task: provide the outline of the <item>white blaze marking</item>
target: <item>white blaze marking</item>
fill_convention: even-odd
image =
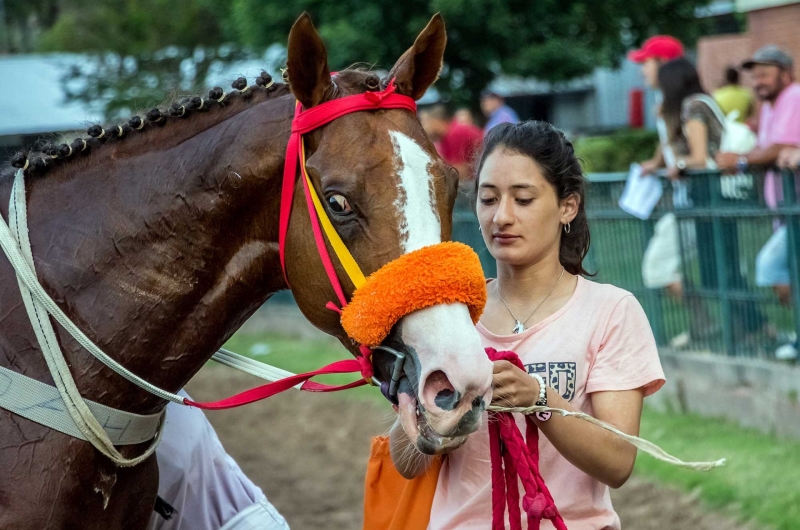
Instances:
[[[413,347],[420,363],[422,380],[435,370],[444,371],[455,389],[463,394],[469,391],[489,392],[493,366],[484,353],[478,333],[470,318],[466,305],[459,303],[434,305],[411,313],[403,318],[401,336],[403,342]],[[404,252],[408,253],[423,247],[441,242],[441,227],[433,187],[433,176],[430,171],[432,160],[419,144],[400,132],[390,131],[393,146],[395,169],[399,178],[398,196],[395,205],[398,211],[400,239]],[[459,418],[453,414],[445,414],[452,422]]]
[[[405,254],[423,247],[441,242],[441,228],[435,198],[432,194],[432,175],[429,170],[432,160],[420,145],[404,134],[396,131],[390,131],[395,157],[395,166],[400,182],[400,190],[395,203],[399,216],[400,238]]]

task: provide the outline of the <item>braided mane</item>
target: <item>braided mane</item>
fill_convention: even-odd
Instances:
[[[154,108],[145,113],[145,117],[133,116],[127,123],[104,126],[97,124],[91,125],[87,130],[88,138],[77,138],[69,144],[45,144],[40,149],[19,152],[10,158],[10,165],[14,168],[23,169],[26,176],[43,175],[49,170],[67,161],[81,158],[108,143],[117,142],[134,135],[139,135],[149,130],[161,127],[169,121],[184,120],[193,115],[221,108],[237,100],[251,101],[255,96],[262,95],[268,98],[285,94],[288,90],[288,83],[277,83],[267,72],[263,71],[256,79],[254,85],[249,85],[245,77],[239,77],[230,86],[234,89],[227,93],[220,87],[211,88],[206,97],[196,96],[187,97],[173,103],[166,109]]]

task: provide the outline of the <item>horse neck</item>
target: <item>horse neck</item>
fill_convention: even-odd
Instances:
[[[80,328],[111,356],[152,384],[174,391],[182,387],[213,353],[272,293],[285,287],[280,268],[277,243],[280,184],[292,109],[292,99],[284,97],[251,106],[233,115],[223,116],[200,132],[188,130],[188,123],[152,133],[152,139],[140,138],[157,148],[136,154],[137,145],[108,145],[72,168],[66,166],[57,173],[28,183],[29,229],[37,271],[44,287]],[[102,366],[60,329],[63,348],[81,392],[106,404],[143,412],[157,409],[161,403]],[[34,376],[50,380],[40,355],[30,355]]]

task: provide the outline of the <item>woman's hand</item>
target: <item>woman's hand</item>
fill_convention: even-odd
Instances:
[[[646,160],[648,161],[643,161],[639,163],[641,170],[641,175],[643,176],[655,173],[659,167],[657,160]]]
[[[676,181],[681,179],[681,170],[676,167],[672,166],[674,167],[670,167],[667,171],[667,177],[672,181]]]
[[[507,407],[532,407],[538,399],[540,389],[538,381],[506,360],[494,361],[493,378],[493,395],[492,404]]]
[[[716,156],[715,161],[720,171],[724,173],[736,173],[736,165],[740,155],[734,153],[726,152],[719,152]]]

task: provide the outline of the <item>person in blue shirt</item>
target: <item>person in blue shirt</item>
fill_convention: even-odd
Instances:
[[[484,136],[495,126],[502,123],[510,123],[515,124],[520,122],[519,118],[516,112],[510,107],[506,105],[502,96],[490,90],[486,90],[482,93],[480,103],[482,111],[487,118],[486,124],[484,128]]]

